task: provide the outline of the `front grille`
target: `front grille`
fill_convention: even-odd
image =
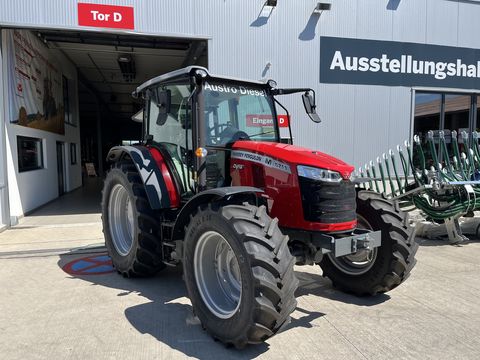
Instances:
[[[356,220],[356,193],[354,184],[352,182],[343,180],[338,183],[329,183],[317,181],[302,177],[299,177],[300,188],[305,221],[325,223],[330,224],[348,222]]]

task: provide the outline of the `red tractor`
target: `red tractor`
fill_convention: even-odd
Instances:
[[[154,78],[138,87],[132,95],[144,99],[142,144],[135,146],[119,146],[111,149],[107,160],[113,164],[104,183],[102,205],[103,226],[107,249],[118,272],[128,277],[153,275],[167,266],[183,265],[186,287],[195,313],[204,327],[214,338],[237,347],[264,341],[287,324],[296,306],[295,294],[298,284],[293,265],[320,265],[324,274],[339,289],[359,295],[383,293],[394,288],[407,278],[415,262],[416,245],[407,218],[394,204],[375,192],[357,190],[352,166],[323,153],[281,142],[277,107],[289,114],[276,97],[301,92],[306,112],[314,122],[321,121],[315,111],[315,95],[313,89],[279,89],[273,80],[266,83],[212,75],[203,67],[188,67]]]

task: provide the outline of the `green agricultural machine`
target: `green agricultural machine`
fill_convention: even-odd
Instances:
[[[384,197],[397,202],[403,211],[421,210],[427,219],[437,223],[444,223],[449,241],[454,244],[462,242],[468,238],[462,234],[458,219],[463,216],[473,217],[474,211],[480,208],[480,151],[479,134],[476,132],[468,133],[463,130],[459,136],[456,131],[429,131],[423,141],[418,135],[414,135],[413,144],[406,141],[403,148],[399,145],[396,152],[392,150],[368,164],[358,169],[358,175],[365,179],[359,187],[381,193]]]

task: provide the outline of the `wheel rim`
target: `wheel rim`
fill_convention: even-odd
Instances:
[[[133,246],[134,234],[134,220],[133,207],[128,192],[124,186],[120,184],[116,184],[111,190],[109,198],[108,209],[110,232],[113,244],[117,252],[122,256],[127,256]]]
[[[213,314],[218,317],[224,319],[232,317],[240,307],[240,302],[242,291],[242,283],[238,261],[232,249],[224,237],[216,231],[209,231],[201,235],[196,245],[194,255],[194,274],[197,286],[204,303]]]
[[[327,255],[332,263],[336,267],[343,272],[350,275],[361,275],[367,272],[371,269],[374,264],[377,257],[378,249],[376,246],[373,250],[362,249],[352,254],[339,257],[332,256],[329,252]],[[357,228],[361,229],[374,230],[370,224],[365,218],[357,214]]]

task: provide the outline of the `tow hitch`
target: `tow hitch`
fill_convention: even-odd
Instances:
[[[336,257],[347,255],[354,253],[360,250],[372,250],[373,248],[381,246],[381,231],[376,231],[374,232],[366,230],[356,229],[353,235],[347,237],[339,238],[334,239],[333,254]]]
[[[361,229],[356,229],[349,236],[336,237],[324,234],[319,234],[313,237],[313,244],[319,249],[316,258],[327,253],[331,253],[335,257],[349,255],[361,250],[371,250],[374,248],[381,246],[381,231],[372,231]]]

